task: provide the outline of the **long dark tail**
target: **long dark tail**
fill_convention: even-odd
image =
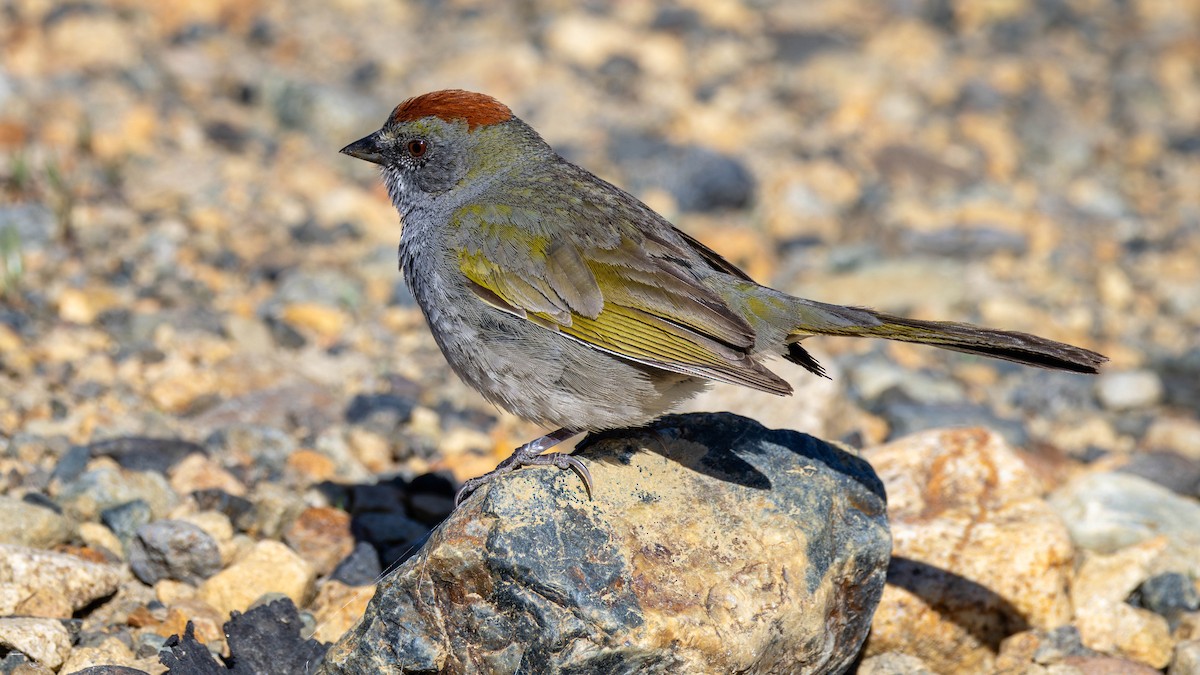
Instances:
[[[1083,373],[1097,373],[1099,366],[1108,360],[1105,356],[1090,350],[1025,333],[996,330],[962,323],[925,321],[890,315],[863,308],[832,305],[800,299],[800,322],[792,332],[794,339],[810,335],[829,335],[879,338],[931,345],[947,349],[1001,359],[1037,367]]]

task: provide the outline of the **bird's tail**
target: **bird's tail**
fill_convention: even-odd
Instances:
[[[961,323],[917,320],[891,315],[860,307],[847,307],[798,299],[799,322],[788,337],[794,342],[810,335],[826,335],[879,338],[930,345],[952,350],[1006,360],[1037,367],[1083,373],[1097,373],[1099,366],[1108,360],[1105,356],[1087,349],[1020,332],[1002,331]],[[796,351],[803,352],[796,344]]]

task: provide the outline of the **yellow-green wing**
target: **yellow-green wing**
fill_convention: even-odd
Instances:
[[[791,387],[751,357],[755,334],[748,322],[701,282],[696,267],[709,265],[704,253],[720,258],[707,249],[698,253],[673,229],[654,235],[631,229],[603,232],[604,236],[584,236],[547,218],[562,218],[565,214],[548,215],[534,209],[497,205],[464,207],[450,221],[461,234],[450,239],[458,252],[459,267],[480,300],[610,354],[663,369],[781,394],[791,393]]]

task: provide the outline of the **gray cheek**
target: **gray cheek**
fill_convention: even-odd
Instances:
[[[435,194],[446,192],[456,185],[466,173],[466,164],[465,157],[460,153],[448,153],[429,162],[418,171],[416,178],[417,186],[426,193]]]

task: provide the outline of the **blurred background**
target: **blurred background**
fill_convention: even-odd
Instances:
[[[866,447],[924,428],[979,424],[998,430],[1029,460],[1049,490],[1080,473],[1118,467],[1193,498],[1200,493],[1200,3],[1195,0],[755,0],[595,1],[203,0],[79,2],[0,0],[0,512],[0,522],[32,523],[29,509],[57,524],[33,543],[32,525],[12,535],[33,546],[65,546],[116,565],[133,531],[169,516],[193,520],[218,543],[222,565],[279,537],[306,562],[290,595],[304,607],[315,575],[325,579],[310,609],[322,622],[317,637],[332,641],[354,619],[380,566],[402,559],[450,509],[455,479],[481,474],[539,430],[491,407],[449,373],[396,269],[401,225],[371,166],[336,151],[378,127],[401,99],[456,86],[491,94],[509,105],[565,156],[634,194],[767,284],[808,298],[1031,332],[1097,349],[1113,359],[1099,378],[1051,373],[914,346],[829,338],[806,344],[833,376],[826,381],[779,361],[798,394],[785,400],[721,385],[691,404]],[[84,628],[115,622],[146,659],[190,617],[209,646],[222,644],[221,620],[260,595],[265,581],[222,582],[251,589],[245,601],[220,600],[213,577],[198,587],[141,573]],[[263,578],[275,583],[289,568],[268,557]]]
[[[490,93],[510,105],[561,153],[633,193],[768,284],[806,297],[1033,332],[1095,348],[1113,358],[1109,376],[1099,379],[1049,374],[915,347],[824,339],[812,346],[835,370],[829,387],[782,363],[812,401],[753,399],[737,412],[784,406],[784,420],[805,408],[807,430],[870,443],[919,427],[961,422],[997,425],[1022,446],[1036,440],[1076,453],[1125,451],[1194,423],[1200,403],[1200,40],[1200,3],[1159,0],[820,1],[682,0],[675,2],[270,2],[266,0],[78,3],[8,0],[2,4],[0,82],[0,432],[64,436],[74,442],[129,433],[202,436],[235,419],[281,427],[303,444],[348,421],[343,413],[356,395],[391,395],[393,427],[357,431],[377,456],[359,459],[372,472],[410,458],[438,466],[466,450],[493,451],[535,432],[489,407],[450,376],[396,272],[399,223],[370,166],[336,154],[342,145],[376,128],[398,101],[432,89],[458,87]],[[494,460],[474,454],[453,468],[475,472]],[[710,406],[741,399],[723,386]]]

